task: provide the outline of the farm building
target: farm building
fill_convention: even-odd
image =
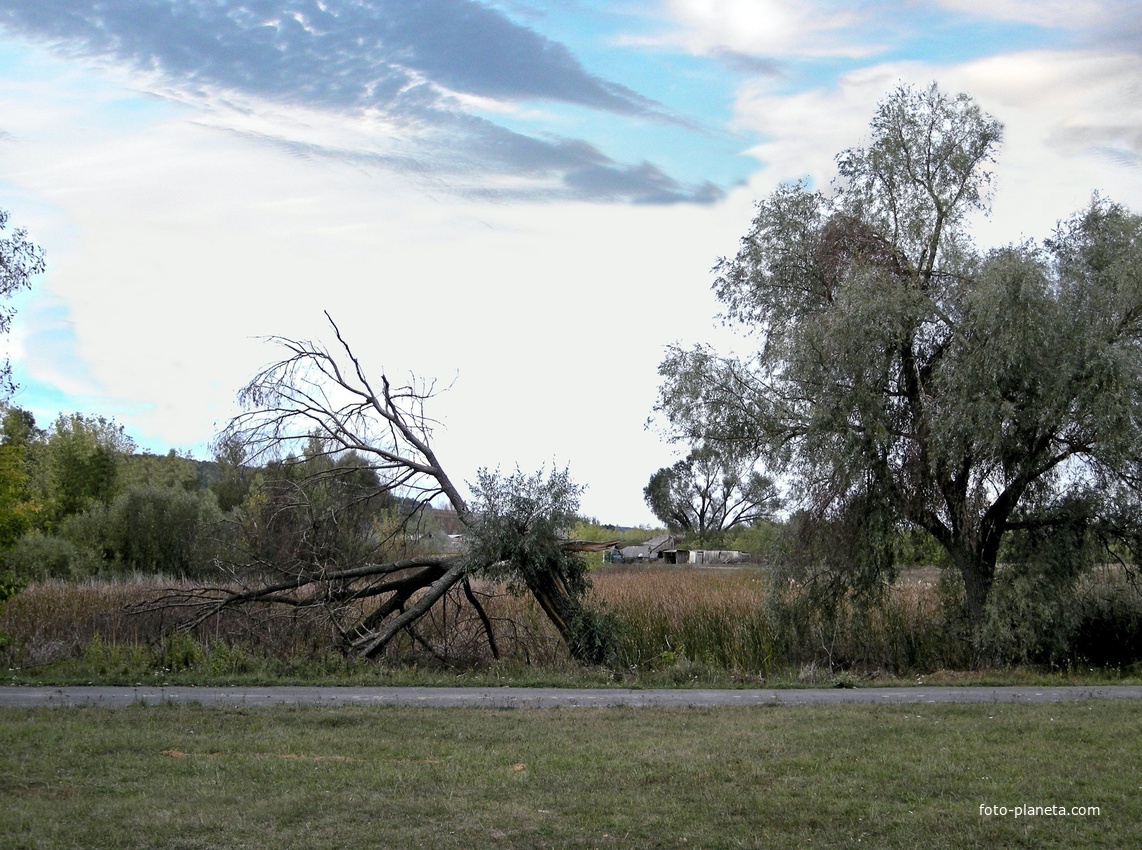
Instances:
[[[667,534],[654,537],[642,544],[623,547],[620,551],[621,560],[625,563],[644,562],[660,560],[664,551],[675,548],[682,538]]]
[[[739,563],[748,559],[748,553],[732,550],[675,549],[662,551],[661,555],[663,562],[670,564],[728,564]]]

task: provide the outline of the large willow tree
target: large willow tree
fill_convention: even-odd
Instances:
[[[1142,219],[1099,197],[1043,241],[978,252],[967,235],[969,214],[987,210],[1002,127],[966,95],[948,96],[933,85],[923,91],[901,86],[878,106],[867,145],[846,150],[837,157],[839,176],[830,194],[801,183],[783,186],[758,204],[753,225],[734,258],[720,261],[714,288],[729,321],[751,334],[757,349],[747,358],[727,358],[707,347],[671,350],[662,364],[659,409],[680,439],[748,445],[796,488],[803,514],[824,527],[851,529],[851,558],[874,576],[892,568],[890,537],[910,528],[923,529],[937,540],[964,581],[969,622],[980,626],[1004,540],[1079,541],[1068,550],[1075,557],[1127,557],[1137,552],[1142,410]]]

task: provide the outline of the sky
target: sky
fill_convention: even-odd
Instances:
[[[147,452],[177,450],[208,458],[210,440],[236,411],[236,391],[278,354],[267,335],[331,342],[327,310],[371,373],[432,379],[442,391],[431,403],[437,453],[454,481],[474,481],[478,469],[564,468],[583,486],[582,513],[609,524],[654,524],[641,492],[651,474],[686,453],[649,421],[665,346],[711,341],[744,351],[750,342],[726,337],[710,287],[718,257],[734,255],[758,200],[789,179],[828,187],[839,151],[863,143],[875,105],[900,83],[968,92],[1006,127],[991,215],[976,222],[975,238],[985,248],[1046,236],[1099,193],[1142,212],[1142,5],[1132,0],[614,0],[1,0],[0,5],[0,206],[45,252],[49,269],[12,301],[18,312],[6,345],[20,389],[12,400],[48,425],[62,411],[114,417]]]

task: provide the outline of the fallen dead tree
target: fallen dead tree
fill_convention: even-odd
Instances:
[[[425,412],[435,387],[421,382],[395,388],[384,373],[371,379],[327,313],[337,344],[332,350],[318,343],[273,337],[286,356],[259,372],[239,395],[243,410],[218,438],[233,452],[237,447],[246,465],[265,470],[257,490],[235,514],[220,548],[221,581],[215,585],[174,591],[153,604],[186,609],[190,629],[228,609],[245,608],[267,618],[275,610],[304,608],[320,611],[334,629],[346,654],[375,659],[402,630],[416,637],[412,627],[455,588],[460,589],[481,620],[493,656],[498,656],[492,625],[470,583],[475,576],[505,581],[514,592],[531,594],[579,661],[600,664],[607,654],[605,617],[583,607],[588,582],[581,552],[610,545],[567,541],[564,534],[577,514],[579,490],[566,472],[502,475],[481,470],[470,506],[445,470],[432,448],[433,421]],[[427,552],[423,528],[431,518],[430,504],[444,500],[454,510],[466,543],[460,553]]]

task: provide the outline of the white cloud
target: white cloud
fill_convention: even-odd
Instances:
[[[106,406],[90,413],[115,413],[133,434],[159,448],[200,445],[231,410],[233,394],[275,351],[249,338],[256,333],[328,338],[321,311],[329,308],[370,368],[458,380],[438,402],[440,456],[462,481],[479,467],[569,463],[575,479],[590,484],[583,510],[611,522],[650,521],[639,495],[650,473],[670,460],[670,449],[642,427],[653,403],[663,345],[714,338],[709,268],[748,230],[752,199],[804,174],[827,184],[837,152],[862,140],[877,101],[900,81],[968,91],[1008,126],[994,215],[981,234],[987,243],[1047,234],[1054,222],[1084,204],[1094,188],[1142,210],[1142,66],[1136,53],[1017,52],[946,67],[905,61],[867,65],[818,86],[805,77],[751,81],[737,91],[735,130],[762,140],[748,152],[760,163],[750,182],[711,206],[492,202],[458,199],[456,181],[520,191],[560,181],[562,172],[402,171],[392,166],[421,128],[391,118],[245,100],[231,107],[194,102],[172,104],[134,95],[118,80],[27,52],[23,71],[0,88],[2,205],[48,249],[49,273],[18,315],[12,353],[31,378]],[[845,41],[867,26],[826,4],[673,0],[669,38],[695,52],[793,56],[814,51],[860,52]],[[464,104],[488,112],[494,103]]]
[[[251,336],[265,334],[330,339],[321,310],[331,311],[366,364],[402,380],[410,372],[456,384],[436,404],[441,455],[458,480],[472,480],[478,467],[569,463],[575,480],[590,483],[583,510],[610,522],[651,522],[639,495],[651,472],[671,460],[671,450],[643,426],[652,406],[663,347],[678,338],[694,341],[708,337],[714,308],[708,271],[719,254],[732,252],[749,219],[749,199],[740,193],[721,205],[662,207],[549,203],[500,205],[459,200],[449,191],[358,162],[312,157],[260,142],[261,119],[251,117],[239,135],[210,116],[165,107],[121,130],[105,125],[92,132],[87,111],[62,108],[40,118],[51,92],[27,93],[40,103],[34,116],[12,99],[5,121],[23,141],[9,149],[3,175],[50,212],[31,235],[48,247],[49,271],[19,315],[15,355],[28,379],[68,393],[92,413],[114,414],[146,447],[201,446],[232,412],[235,391],[277,353]],[[303,127],[305,115],[277,116],[324,142],[329,127]],[[69,249],[55,249],[71,233]]]
[[[834,86],[790,94],[776,83],[765,79],[749,81],[740,88],[735,106],[735,124],[744,132],[756,133],[766,140],[747,151],[764,166],[751,183],[760,191],[767,191],[780,182],[809,177],[819,186],[826,186],[835,172],[834,157],[843,149],[858,143],[866,134],[869,121],[877,103],[899,81],[912,73],[913,65],[878,65],[852,72],[840,78]]]
[[[1142,104],[1136,94],[1142,87],[1142,56],[1085,52],[1039,51],[998,56],[954,66],[938,67],[914,63],[879,64],[848,73],[831,86],[789,95],[764,82],[754,82],[740,89],[735,118],[743,127],[764,135],[765,141],[750,151],[764,166],[751,183],[759,193],[770,191],[778,182],[807,175],[825,185],[836,171],[832,156],[864,139],[876,102],[900,81],[922,86],[934,79],[947,91],[969,91],[986,110],[1005,123],[1005,140],[997,165],[998,189],[991,218],[977,227],[982,242],[992,244],[1048,235],[1056,222],[1082,207],[1096,189],[1136,209],[1142,208]]]
[[[1016,21],[1050,27],[1089,27],[1101,24],[1108,18],[1114,5],[1103,0],[937,0],[938,4],[945,8],[983,18]]]
[[[806,2],[790,2],[786,0],[665,0],[663,11],[672,24],[667,31],[639,40],[644,43],[661,43],[679,45],[696,54],[716,54],[726,52],[769,57],[814,56],[864,56],[875,48],[852,37],[852,29],[861,25],[864,20],[858,3],[856,9],[821,0]]]

